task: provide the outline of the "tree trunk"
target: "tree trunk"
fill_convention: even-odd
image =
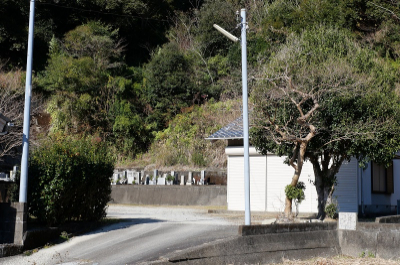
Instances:
[[[318,211],[317,218],[321,220],[325,219],[326,216],[325,209],[326,206],[333,202],[333,194],[335,186],[335,176],[339,170],[345,157],[335,157],[329,169],[329,167],[331,160],[331,156],[327,154],[324,156],[324,160],[319,161],[317,157],[310,156],[310,160],[313,165],[315,180],[315,184],[317,193],[318,201]]]
[[[323,220],[324,218],[325,220],[325,208],[327,199],[326,194],[326,188],[324,184],[323,177],[321,174],[317,174],[314,170],[315,180],[315,184],[317,193],[318,209],[317,219]]]
[[[301,142],[300,145],[299,151],[297,155],[297,165],[295,166],[291,165],[295,168],[295,172],[290,185],[294,187],[297,185],[300,176],[302,171],[302,166],[303,168],[305,154],[308,142]],[[291,219],[292,217],[292,199],[291,199],[286,196],[285,201],[285,208],[284,212],[285,218]]]
[[[289,199],[286,195],[285,200],[285,205],[284,214],[285,218],[290,219],[292,216],[292,199]]]

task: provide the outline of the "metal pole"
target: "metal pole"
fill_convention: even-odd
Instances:
[[[244,147],[244,171],[245,205],[245,225],[251,225],[250,208],[250,178],[249,155],[249,133],[248,110],[248,99],[247,76],[247,45],[246,32],[247,28],[246,17],[246,9],[241,9],[242,26],[241,31],[242,68],[242,83],[243,89],[242,93],[243,99],[243,125]]]
[[[33,43],[34,27],[35,5],[35,0],[31,0],[30,3],[29,29],[28,40],[27,65],[26,72],[25,100],[24,114],[23,133],[23,142],[22,140],[23,149],[21,165],[21,174],[20,185],[19,202],[22,203],[26,203],[27,201],[28,164],[29,146],[30,113],[31,98],[32,82],[32,71]]]

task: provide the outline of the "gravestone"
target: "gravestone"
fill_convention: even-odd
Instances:
[[[140,180],[140,181],[144,181],[145,179],[145,174],[143,169],[140,173],[140,178],[139,176]]]
[[[18,170],[18,166],[14,166],[12,171],[10,171],[10,175],[11,181],[15,181],[16,179],[16,175]]]
[[[206,173],[203,169],[201,172],[201,177],[199,181],[199,185],[204,185],[205,177]]]
[[[134,178],[134,184],[140,184],[141,180],[141,176],[140,172],[134,172],[133,176]]]
[[[112,185],[116,185],[116,184],[118,180],[119,174],[118,173],[114,173],[112,179]]]
[[[122,171],[122,173],[120,173],[120,179],[119,183],[122,184],[127,184],[127,171]]]
[[[134,184],[135,180],[134,175],[134,173],[137,173],[133,171],[127,171],[127,184]]]
[[[166,174],[162,175],[164,176],[158,178],[157,183],[157,185],[166,185]]]
[[[353,212],[339,212],[339,229],[342,230],[356,230],[357,222],[357,213]]]
[[[149,175],[146,175],[145,184],[145,185],[149,185],[150,179]]]
[[[192,172],[189,172],[188,175],[188,177],[186,185],[192,185]]]
[[[173,176],[173,183],[171,184],[175,184],[177,180],[177,176],[175,172],[176,171],[171,171],[171,176]]]
[[[183,174],[182,176],[181,174],[180,185],[185,185],[185,180],[184,182],[185,178]]]

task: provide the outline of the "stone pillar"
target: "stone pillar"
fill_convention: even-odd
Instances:
[[[206,172],[203,170],[201,172],[201,177],[199,185],[204,185]]]
[[[182,176],[181,174],[180,185],[185,185],[185,180],[184,182],[185,178],[183,174]]]
[[[20,203],[16,202],[12,203],[11,207],[15,209],[15,221],[14,240],[14,244],[23,245],[25,239],[25,235],[27,226],[27,216],[28,212],[27,207],[27,203]]]
[[[357,213],[353,212],[339,212],[339,230],[356,230],[358,220]]]
[[[156,168],[153,172],[153,176],[152,181],[153,181],[153,185],[156,185],[157,183],[158,170]]]
[[[192,185],[192,172],[189,172],[188,175],[188,177],[186,185]]]

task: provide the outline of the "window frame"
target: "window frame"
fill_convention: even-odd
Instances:
[[[394,178],[393,165],[393,161],[388,168],[384,167],[385,166],[374,162],[371,162],[371,193],[376,194],[393,194],[394,192]],[[384,187],[385,185],[384,189],[375,190],[374,185],[374,176],[375,176],[374,172],[374,168],[378,166],[379,167],[383,167],[384,171],[384,175],[383,177],[385,182]],[[381,175],[380,178],[382,177]]]

